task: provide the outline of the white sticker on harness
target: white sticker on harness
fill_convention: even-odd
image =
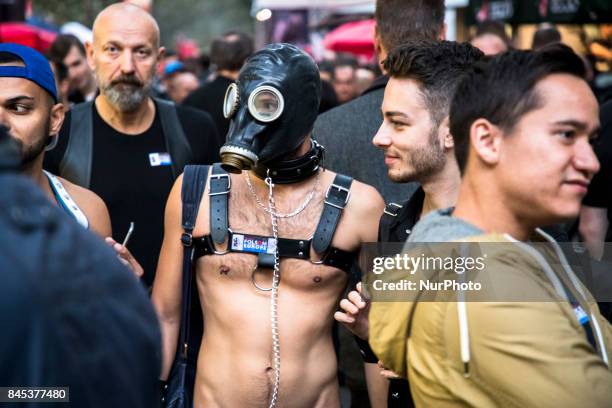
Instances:
[[[231,249],[233,250],[242,251],[243,248],[244,236],[239,234],[233,234],[232,238]]]

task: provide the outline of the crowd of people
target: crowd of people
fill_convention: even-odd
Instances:
[[[344,407],[607,407],[612,399],[612,343],[609,235],[612,106],[608,90],[594,87],[593,66],[565,44],[555,27],[546,24],[535,33],[532,50],[515,50],[502,24],[482,23],[468,42],[447,41],[443,0],[376,0],[375,66],[361,64],[348,54],[316,63],[306,52],[291,44],[270,44],[256,50],[251,35],[234,29],[213,40],[208,58],[184,61],[161,45],[159,25],[149,11],[124,1],[102,9],[94,20],[92,41],[84,44],[72,35],[59,35],[45,56],[24,45],[0,43],[0,207],[0,306],[0,325],[5,328],[0,344],[0,387],[69,387],[73,407]],[[454,242],[503,244],[487,256],[489,286],[480,293],[488,301],[468,302],[461,293],[446,291],[429,300],[400,298],[387,303],[372,299],[371,270],[359,260],[367,243],[417,244]],[[403,282],[410,273],[395,269],[387,275],[388,282]],[[532,297],[509,301],[509,291],[517,290]],[[528,244],[546,242],[543,250]]]

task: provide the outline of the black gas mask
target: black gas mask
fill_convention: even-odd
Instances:
[[[226,142],[220,150],[222,165],[227,171],[237,173],[243,170],[259,169],[266,168],[273,172],[275,168],[282,168],[283,158],[300,147],[311,131],[318,112],[321,90],[321,85],[318,69],[311,57],[291,44],[270,44],[250,57],[240,71],[236,84],[232,84],[227,90],[223,108],[225,117],[231,120]],[[314,142],[310,150],[315,149],[318,163],[323,149]],[[309,157],[314,154],[309,152]]]

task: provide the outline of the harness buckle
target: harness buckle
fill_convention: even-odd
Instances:
[[[341,210],[343,210],[350,198],[351,192],[349,191],[351,190],[346,188],[333,183],[332,183],[327,190],[325,197],[324,203],[332,206]],[[332,189],[336,189],[340,192],[344,192],[346,193],[346,197],[345,197],[343,206],[340,206],[336,204],[332,203],[328,201],[329,195]]]
[[[193,243],[193,237],[191,233],[188,233],[186,232],[181,235],[181,243],[186,247],[191,247]]]
[[[385,206],[384,213],[390,216],[395,217],[399,214],[399,210],[404,207],[403,206],[399,204],[392,202],[390,202]],[[390,207],[394,207],[395,208],[390,208]]]
[[[215,179],[219,180],[223,178],[227,178],[228,182],[227,189],[224,191],[219,192],[211,193],[210,188],[208,194],[210,196],[212,196],[226,194],[228,194],[231,188],[231,178],[229,174],[211,174],[210,177],[211,180]]]

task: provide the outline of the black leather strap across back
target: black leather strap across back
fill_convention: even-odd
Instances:
[[[180,331],[176,357],[183,360],[196,361],[203,329],[200,303],[195,284],[195,264],[193,260],[194,247],[192,236],[196,221],[201,198],[206,187],[209,166],[185,166],[181,193],[182,205],[182,225],[184,230],[181,239],[184,248],[182,278],[182,307]]]
[[[211,235],[215,243],[220,244],[224,242],[227,236],[229,227],[228,220],[228,205],[229,193],[231,186],[231,179],[228,173],[223,169],[218,162],[213,165],[210,181],[210,187],[209,191],[210,201],[210,227]]]
[[[337,174],[333,182],[328,189],[325,197],[323,213],[320,218],[317,228],[313,237],[313,248],[317,254],[325,254],[330,247],[334,234],[342,213],[350,197],[350,189],[353,179],[350,177],[339,174]]]

